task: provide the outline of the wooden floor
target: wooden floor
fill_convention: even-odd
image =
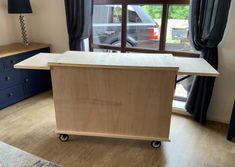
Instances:
[[[142,141],[89,137],[84,137],[72,136],[70,142],[63,143],[58,140],[58,136],[54,132],[55,127],[54,108],[51,92],[47,92],[16,104],[0,111],[0,140],[28,152],[41,157],[45,159],[67,167],[155,167],[200,167],[202,166],[235,167],[235,143],[226,141],[227,125],[210,122],[205,126],[201,126],[188,118],[174,115],[172,119],[170,136],[171,142],[164,143],[160,149],[156,150],[151,147],[149,142]]]

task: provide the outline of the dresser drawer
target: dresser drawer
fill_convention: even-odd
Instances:
[[[22,79],[21,75],[20,70],[15,70],[11,71],[3,73],[0,74],[0,90],[5,89],[11,87],[20,83],[22,83]]]
[[[23,89],[22,85],[19,85],[3,90],[0,91],[0,109],[15,103],[15,102],[19,101],[23,99]]]
[[[19,61],[19,56],[12,56],[2,59],[4,65],[5,71],[9,71],[13,69],[14,69],[14,64],[18,63]]]
[[[1,74],[4,70],[4,67],[3,62],[0,58],[0,72]]]
[[[39,52],[31,51],[29,52],[28,52],[21,54],[18,55],[19,59],[19,61],[22,61],[33,56]]]
[[[35,55],[41,53],[49,53],[50,52],[50,48],[44,48],[42,49],[37,50],[33,51],[32,51],[19,55],[19,61],[22,61]]]
[[[6,107],[26,98],[51,88],[51,84],[50,75],[49,71],[24,70],[14,69],[14,64],[24,60],[33,56],[39,53],[49,53],[50,49],[49,45],[32,43],[26,48],[21,45],[23,44],[14,44],[6,45],[2,46],[4,50],[4,55],[1,56],[0,52],[0,109]],[[39,48],[41,49],[34,49]],[[0,48],[1,51],[1,45]]]
[[[25,95],[26,96],[30,96],[36,93],[47,90],[51,88],[51,84],[50,73],[49,71],[33,70],[29,70],[25,71],[25,72],[23,84],[23,88]]]

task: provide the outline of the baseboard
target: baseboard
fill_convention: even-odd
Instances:
[[[182,102],[174,100],[173,103],[173,108],[172,113],[180,115],[187,116],[191,117],[191,116],[187,111],[185,108],[185,102]],[[229,121],[227,120],[222,119],[214,117],[213,117],[209,115],[208,117],[207,115],[207,120],[221,123],[228,124],[229,124]]]
[[[207,120],[221,123],[228,124],[229,124],[230,121],[218,118],[210,116],[207,116]]]

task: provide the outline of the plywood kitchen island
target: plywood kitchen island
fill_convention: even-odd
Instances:
[[[19,63],[15,65],[15,68],[32,69],[43,69],[51,71],[53,88],[53,94],[55,107],[56,123],[56,132],[60,134],[60,138],[63,142],[68,140],[68,135],[79,135],[108,137],[134,139],[153,141],[152,146],[156,148],[160,146],[160,141],[169,141],[170,123],[171,119],[172,105],[175,83],[177,74],[190,75],[196,75],[216,77],[219,73],[215,70],[203,59],[176,58],[169,54],[135,54],[113,53],[73,52],[67,52],[61,55],[45,54],[40,54],[34,57]]]

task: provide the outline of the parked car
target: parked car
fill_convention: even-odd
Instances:
[[[141,47],[157,49],[158,48],[159,32],[159,26],[144,10],[140,5],[128,5],[127,30],[127,47]],[[106,44],[119,46],[121,45],[122,17],[122,10],[121,5],[95,5],[94,9],[93,22],[93,42],[97,44]]]

